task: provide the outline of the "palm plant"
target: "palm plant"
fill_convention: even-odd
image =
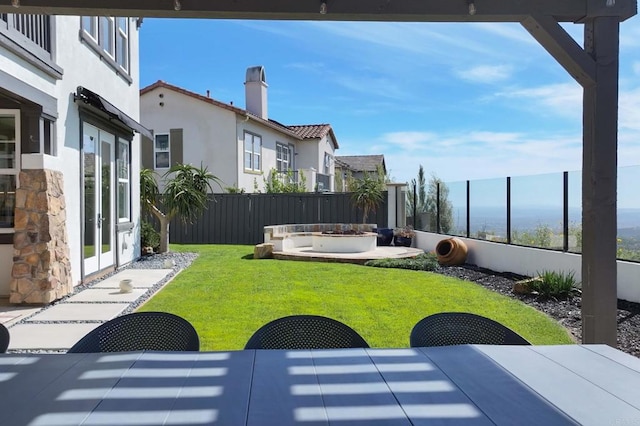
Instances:
[[[207,208],[208,194],[213,192],[212,183],[220,185],[220,180],[204,167],[199,168],[186,164],[176,164],[161,177],[165,182],[165,187],[161,194],[158,188],[154,172],[148,169],[142,169],[140,174],[141,198],[143,211],[151,212],[160,222],[160,242],[159,253],[168,252],[168,240],[169,224],[172,219],[177,216],[185,223],[191,223],[200,216],[203,211]],[[164,212],[160,210],[159,205],[163,208]]]
[[[384,198],[384,182],[379,178],[373,178],[366,173],[362,179],[356,180],[352,183],[352,199],[355,205],[363,210],[363,223],[367,223],[368,213],[371,211],[375,211]]]

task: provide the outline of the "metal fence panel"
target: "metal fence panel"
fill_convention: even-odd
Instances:
[[[256,244],[263,241],[263,228],[268,225],[314,223],[362,223],[362,211],[354,206],[349,193],[292,193],[290,194],[217,194],[209,202],[207,210],[192,224],[185,224],[178,217],[172,220],[170,226],[170,242],[181,244]],[[384,200],[375,212],[369,212],[368,223],[377,223],[379,227],[386,227],[388,221],[386,191]]]

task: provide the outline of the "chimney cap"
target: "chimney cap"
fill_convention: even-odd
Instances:
[[[247,68],[246,74],[246,82],[257,82],[266,83],[266,75],[265,70],[263,66],[255,66]]]

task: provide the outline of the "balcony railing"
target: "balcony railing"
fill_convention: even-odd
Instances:
[[[330,191],[331,189],[331,176],[325,174],[317,173],[316,177],[317,189],[319,192],[326,191]]]
[[[51,54],[51,33],[50,16],[46,15],[9,14],[0,14],[0,19],[7,24],[8,29],[13,29],[21,34],[26,38],[45,51]]]
[[[407,223],[412,224],[419,230],[524,246],[578,253],[582,251],[582,213],[581,172],[564,172],[551,174],[443,183],[437,187],[437,200],[417,204],[427,207],[414,209],[413,202],[407,206]],[[640,198],[637,191],[637,183],[640,179],[640,166],[618,168],[617,231],[618,259],[640,261]],[[416,195],[409,195],[410,200],[415,199]]]
[[[287,185],[287,184],[291,184],[298,183],[299,175],[298,171],[296,170],[291,170],[287,171],[278,171],[277,174],[277,178],[280,183]]]

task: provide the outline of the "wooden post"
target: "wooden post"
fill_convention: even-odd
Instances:
[[[585,24],[585,50],[596,63],[596,84],[584,86],[583,109],[583,152],[582,191],[583,213],[582,276],[582,309],[583,343],[605,343],[615,348],[617,340],[617,295],[616,246],[617,224],[616,216],[617,156],[618,93],[619,49],[619,17],[599,17],[588,20]]]

